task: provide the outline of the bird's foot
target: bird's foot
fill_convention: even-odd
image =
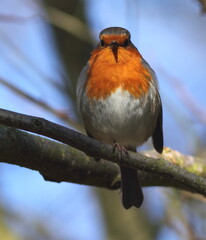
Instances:
[[[118,156],[120,160],[123,156],[124,153],[127,157],[129,156],[128,152],[126,148],[122,146],[118,143],[115,142],[113,146],[113,154],[117,149],[118,152]]]

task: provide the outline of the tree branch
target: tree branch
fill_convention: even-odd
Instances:
[[[86,42],[89,43],[91,43],[92,42],[90,37],[88,31],[86,30],[87,28],[86,24],[72,15],[67,12],[61,11],[61,10],[54,7],[48,5],[47,8],[48,14],[49,12],[49,18],[46,20],[50,21],[50,23],[57,27],[58,27],[63,30]]]
[[[76,149],[60,143],[56,142],[12,128],[3,126],[0,126],[0,162],[3,162],[12,164],[38,171],[43,175],[46,180],[58,182],[70,182],[112,189],[116,189],[120,187],[120,177],[118,165],[102,160],[97,162],[80,151]],[[166,186],[181,187],[176,182],[169,180],[163,176],[157,174],[144,172],[140,172],[140,178],[143,186]],[[195,160],[193,158],[188,161],[188,156],[180,155],[178,152],[167,149],[164,155],[173,162],[176,161],[176,164],[180,164],[187,168],[191,168]],[[202,165],[201,159],[195,161],[198,166],[200,170]],[[148,151],[147,155],[151,156],[156,153],[153,151]],[[197,173],[201,175],[205,174],[204,170]]]
[[[4,161],[35,169],[46,175],[48,180],[61,181],[68,181],[110,188],[118,188],[120,181],[117,167],[106,161],[95,162],[82,154],[77,154],[77,151],[62,144],[55,142],[13,129],[13,134],[8,132],[7,136],[10,140],[8,144],[8,139],[1,142],[1,162],[4,156],[11,154],[10,161],[5,157]],[[201,194],[206,196],[206,180],[183,169],[161,158],[156,159],[151,157],[144,156],[138,153],[129,152],[129,157],[125,156],[121,159],[118,158],[118,153],[112,153],[112,146],[104,144],[67,128],[38,117],[34,117],[5,110],[0,109],[0,123],[4,125],[32,132],[46,136],[83,151],[90,156],[106,159],[112,162],[119,163],[132,168],[148,172],[141,175],[144,185],[154,185],[155,180],[158,185],[165,186],[173,186]],[[7,141],[8,147],[3,149],[2,143]],[[17,158],[18,152],[21,157],[18,159],[23,159],[21,165]],[[4,133],[0,134],[1,138],[6,135],[5,128],[0,128],[4,129]],[[25,141],[25,136],[30,138]],[[12,148],[15,149],[12,156]],[[28,163],[28,157],[32,160]],[[35,153],[32,157],[30,152]],[[150,177],[151,173],[154,174],[152,178]]]
[[[5,80],[6,79],[0,78],[0,84],[1,84],[7,87],[16,94],[32,102],[55,115],[56,116],[60,119],[64,121],[65,123],[69,124],[73,127],[79,129],[81,129],[81,125],[76,122],[65,112],[58,110],[52,107],[48,104],[45,102],[41,100],[39,100],[30,95],[23,91],[21,89]]]
[[[12,128],[0,125],[0,162],[4,162],[39,171],[44,176],[45,180],[60,182],[64,181],[107,188],[114,189],[120,187],[120,180],[118,167],[114,164],[107,161],[102,161],[97,162],[84,154],[84,153],[66,145],[54,141]]]
[[[196,0],[201,4],[202,10],[203,11],[201,12],[206,13],[206,0]]]

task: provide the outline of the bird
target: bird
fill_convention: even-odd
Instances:
[[[120,27],[110,27],[101,31],[99,35],[100,40],[96,47],[91,53],[90,57],[86,65],[82,70],[77,81],[76,93],[77,101],[77,105],[83,120],[84,125],[87,135],[102,142],[113,145],[119,152],[121,157],[124,153],[128,154],[128,151],[136,152],[136,148],[140,146],[151,137],[155,149],[159,154],[163,151],[162,104],[158,88],[158,82],[154,71],[142,56],[132,42],[130,33],[127,29]],[[122,203],[124,208],[128,209],[132,207],[140,208],[144,198],[137,170],[119,164],[121,176]]]

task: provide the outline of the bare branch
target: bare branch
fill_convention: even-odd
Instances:
[[[87,27],[84,22],[81,21],[75,17],[54,7],[50,7],[52,6],[46,8],[49,14],[49,18],[46,20],[50,21],[50,23],[57,27],[58,27],[63,30],[86,42],[89,43],[91,43],[91,39],[87,30],[86,31]]]
[[[103,161],[97,162],[87,156],[82,152],[63,144],[56,142],[12,128],[0,126],[0,161],[3,162],[13,164],[35,170],[39,171],[44,176],[45,180],[60,182],[64,181],[107,188],[112,189],[118,188],[120,185],[120,178],[118,177],[119,171],[117,166],[107,161]]]
[[[73,127],[77,129],[82,129],[80,125],[81,124],[79,124],[71,118],[65,112],[55,109],[49,105],[45,102],[37,99],[28,94],[12,84],[5,80],[1,78],[0,79],[0,84],[2,84],[7,87],[14,92],[24,98],[36,104],[41,107],[50,112],[56,116],[60,119],[64,121],[68,124],[69,124]]]
[[[191,95],[184,85],[181,82],[181,80],[165,71],[163,68],[160,68],[160,70],[166,77],[165,79],[171,84],[173,88],[176,92],[179,98],[191,114],[196,117],[198,121],[204,124],[206,123],[206,112],[203,107],[200,107],[199,105]]]
[[[202,12],[205,13],[206,13],[206,0],[197,0],[200,4],[202,8]]]
[[[8,36],[2,30],[0,33],[1,34],[1,38],[11,51],[11,52],[17,56],[18,56],[18,59],[27,64],[27,66],[31,68],[33,70],[43,79],[57,88],[62,92],[66,91],[65,90],[64,86],[51,77],[46,73],[42,70],[40,66],[24,52],[23,52],[15,42],[15,41]],[[12,58],[10,58],[9,61],[12,62]],[[32,82],[35,83],[35,81]],[[30,81],[32,80],[31,78]],[[7,57],[8,59],[8,56]]]
[[[121,179],[117,165],[110,162],[102,160],[97,162],[92,158],[90,158],[82,152],[76,149],[60,143],[52,141],[48,139],[27,133],[16,129],[3,126],[0,126],[0,153],[1,151],[0,162],[3,162],[12,164],[38,171],[42,174],[45,180],[60,182],[64,181],[93,186],[102,187],[110,189],[115,189],[119,188]],[[140,172],[140,178],[143,186],[169,186],[188,190],[177,183],[177,182],[167,178],[167,176],[145,172]],[[170,157],[174,152],[175,158],[177,153],[174,151],[167,149],[165,156],[170,158]],[[176,158],[183,160],[186,156],[180,155]],[[153,155],[155,151],[146,152],[149,155]],[[199,172],[199,175],[204,175],[206,172]],[[201,162],[200,159],[197,159],[198,163],[200,166]],[[188,164],[186,159],[185,167],[187,168]]]
[[[153,173],[162,176],[170,181],[172,181],[183,188],[206,196],[206,180],[183,169],[161,158],[156,159],[150,157],[144,156],[138,153],[129,152],[129,157],[124,156],[120,160],[117,152],[113,153],[112,145],[107,145],[94,139],[92,139],[79,133],[67,128],[51,122],[47,120],[40,118],[17,113],[2,109],[0,109],[0,123],[4,125],[24,130],[43,135],[69,145],[80,150],[84,152],[90,156],[109,160],[109,161],[117,163],[136,169]]]
[[[34,14],[30,16],[26,16],[24,17],[16,15],[13,15],[0,13],[0,22],[11,23],[28,23],[28,21],[32,19],[40,17],[39,16],[39,14]]]

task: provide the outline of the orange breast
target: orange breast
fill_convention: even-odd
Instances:
[[[89,63],[88,77],[86,85],[86,93],[89,98],[96,98],[94,99],[106,98],[118,88],[120,87],[128,92],[136,98],[138,98],[148,92],[149,86],[149,82],[151,81],[152,77],[148,71],[141,62],[141,56],[137,50],[133,48],[126,49],[121,46],[118,50],[118,62],[116,62],[112,51],[110,48],[98,49],[93,51]]]

